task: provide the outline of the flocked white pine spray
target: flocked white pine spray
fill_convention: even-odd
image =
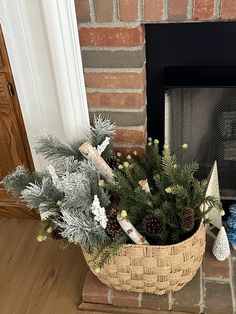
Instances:
[[[110,137],[106,137],[104,141],[99,145],[96,147],[98,148],[96,148],[100,156],[109,144],[110,142]]]
[[[56,173],[55,168],[51,165],[50,164],[47,168],[51,176],[52,180],[53,183],[55,187],[58,187],[60,184],[60,180],[57,174]]]
[[[91,206],[92,212],[95,216],[94,218],[102,227],[104,229],[106,228],[108,219],[107,219],[105,211],[105,208],[100,206],[100,202],[98,196],[96,195],[94,195],[94,199],[92,204]]]

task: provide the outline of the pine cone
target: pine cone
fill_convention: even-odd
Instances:
[[[183,208],[182,210],[180,220],[182,230],[188,232],[192,230],[194,227],[194,221],[195,223],[194,216],[194,209],[189,207],[187,208]]]
[[[122,230],[117,220],[117,212],[115,208],[111,205],[110,206],[106,208],[106,215],[108,220],[107,223],[106,230],[107,234],[113,237],[114,237],[122,232]]]
[[[165,226],[163,223],[155,214],[151,213],[152,214],[148,214],[143,218],[142,225],[142,226],[145,232],[150,235],[154,235],[159,233],[163,231],[165,227]]]

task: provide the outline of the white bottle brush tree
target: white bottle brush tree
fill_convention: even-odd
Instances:
[[[217,260],[222,261],[229,257],[230,253],[230,249],[228,240],[226,232],[224,227],[222,226],[219,231],[213,246],[212,251]]]

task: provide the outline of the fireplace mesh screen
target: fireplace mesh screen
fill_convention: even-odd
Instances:
[[[169,143],[172,150],[184,143],[190,144],[188,150],[181,151],[178,157],[181,162],[187,162],[191,160],[195,160],[199,162],[200,168],[198,176],[202,178],[207,176],[215,160],[217,160],[219,176],[220,191],[222,199],[236,199],[236,88],[171,88],[166,95],[165,108],[165,140]]]

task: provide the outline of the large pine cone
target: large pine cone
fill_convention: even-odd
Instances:
[[[151,213],[152,214],[148,214],[143,218],[142,225],[142,226],[145,232],[150,235],[154,235],[159,233],[163,231],[165,227],[165,226],[161,220],[155,214]]]
[[[106,230],[107,234],[113,237],[114,237],[122,232],[122,230],[117,220],[117,212],[115,208],[111,205],[110,206],[106,208],[106,215],[108,220],[107,223]]]
[[[181,214],[180,221],[182,230],[187,232],[191,231],[194,227],[195,220],[194,219],[194,209],[190,207],[186,207],[188,208],[183,208]]]

